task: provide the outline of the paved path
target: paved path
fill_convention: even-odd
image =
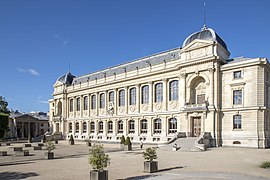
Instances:
[[[139,180],[137,179],[159,180],[164,179],[168,180],[185,179],[218,179],[257,180],[270,179],[270,169],[265,169],[259,168],[259,164],[264,161],[270,161],[270,149],[234,148],[225,147],[208,149],[210,151],[202,152],[174,152],[162,149],[158,149],[158,154],[159,172],[151,174],[143,173],[143,159],[142,154],[143,150],[139,149],[139,145],[133,145],[134,150],[129,152],[119,150],[119,144],[103,144],[111,159],[111,165],[107,168],[109,171],[109,179],[113,180],[120,179]],[[89,148],[83,143],[77,143],[73,146],[68,145],[67,141],[60,141],[55,152],[56,159],[52,160],[44,160],[44,154],[45,150],[39,151],[31,150],[34,148],[24,148],[30,150],[31,156],[25,157],[15,157],[11,154],[14,154],[12,147],[17,146],[22,146],[22,144],[17,144],[10,147],[0,146],[0,150],[8,150],[9,157],[0,157],[0,179],[39,179],[43,180],[74,179],[81,179],[79,180],[89,179],[89,172],[91,168],[88,162],[88,156]]]

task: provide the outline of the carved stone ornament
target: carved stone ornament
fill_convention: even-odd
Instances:
[[[177,107],[177,103],[175,102],[170,102],[170,106],[173,110],[174,109]]]
[[[133,106],[131,106],[130,109],[131,112],[134,112],[135,111],[135,107]]]
[[[123,107],[119,107],[119,112],[122,113],[124,112],[124,108]]]
[[[161,110],[162,105],[159,103],[157,103],[155,107],[157,110]]]
[[[142,107],[143,111],[147,111],[148,109],[148,105],[143,105]]]

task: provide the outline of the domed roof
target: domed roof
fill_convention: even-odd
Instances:
[[[62,83],[67,85],[71,85],[73,80],[75,77],[76,76],[72,75],[68,70],[67,74],[64,75],[58,78],[57,81],[61,82]]]
[[[220,37],[220,36],[217,35],[214,30],[210,28],[204,27],[201,31],[197,32],[196,32],[192,34],[188,37],[185,40],[182,47],[185,47],[186,46],[194,40],[196,39],[209,40],[217,41],[220,45],[228,51],[227,47],[225,43]]]

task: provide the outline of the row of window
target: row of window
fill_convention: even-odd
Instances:
[[[169,101],[173,101],[178,100],[178,80],[174,80],[169,83]],[[156,83],[154,87],[154,102],[163,102],[163,92],[164,88],[163,87],[163,83]],[[149,102],[149,85],[143,85],[141,89],[141,104],[148,104]],[[130,89],[129,90],[129,105],[134,105],[136,104],[137,92],[136,94],[137,89],[134,87]],[[118,92],[119,98],[118,97],[119,106],[125,106],[126,102],[125,101],[125,90],[123,89]],[[105,108],[105,104],[106,102],[105,97],[105,93],[101,93],[99,96],[99,108]],[[97,99],[96,95],[91,95],[91,109],[96,109],[96,103]],[[84,96],[83,99],[83,110],[88,110],[88,96]],[[80,111],[81,102],[81,98],[77,96],[76,101],[76,111]],[[109,102],[114,102],[115,91],[112,91],[108,93],[109,97],[109,99],[108,97]],[[74,101],[75,100],[71,99],[69,101],[69,111],[71,112],[73,111]]]
[[[177,119],[175,118],[170,118],[168,121],[168,127],[169,125],[168,133],[176,133],[177,131]],[[159,134],[161,133],[162,123],[160,118],[156,119],[154,121],[153,129],[155,134]],[[148,132],[148,121],[145,119],[144,119],[140,121],[141,129],[140,128],[140,133],[143,134]],[[128,133],[131,134],[135,133],[135,122],[134,120],[130,120],[128,123]],[[119,121],[117,121],[117,133],[121,134],[122,132],[123,134],[123,121],[121,120]],[[98,125],[98,133],[103,133],[104,131],[104,122],[100,121],[97,125]],[[113,133],[113,123],[112,121],[108,121],[108,129],[107,133]],[[95,122],[91,122],[90,125],[90,133],[94,133],[95,131]],[[84,122],[82,128],[83,126],[83,133],[86,133],[87,131],[87,124],[88,123]],[[78,133],[79,133],[79,123],[77,122],[75,126],[75,132]],[[69,131],[71,134],[72,130],[72,123],[69,123]]]

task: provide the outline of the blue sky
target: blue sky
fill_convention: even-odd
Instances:
[[[4,96],[9,103],[9,108],[17,109],[23,112],[36,111],[48,111],[48,99],[52,98],[53,86],[58,77],[66,73],[71,62],[71,71],[74,75],[79,76],[155,53],[177,47],[181,47],[183,42],[188,35],[201,29],[203,25],[203,0],[132,0],[51,0],[0,0],[0,58],[1,76],[0,95]],[[231,54],[231,58],[240,56],[251,57],[270,57],[269,43],[270,39],[270,0],[206,0],[206,20],[207,26],[213,28],[225,41]]]

